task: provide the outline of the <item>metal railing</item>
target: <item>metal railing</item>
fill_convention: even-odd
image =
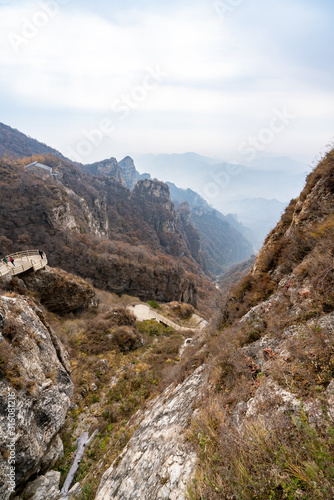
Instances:
[[[43,258],[39,255],[39,250],[27,250],[7,255],[5,258],[8,262],[7,264],[1,260],[0,265],[0,276],[4,276],[8,274],[15,275],[19,274],[32,268],[36,271],[46,266],[48,261],[45,253],[43,251]],[[14,267],[8,260],[12,258],[14,261]]]

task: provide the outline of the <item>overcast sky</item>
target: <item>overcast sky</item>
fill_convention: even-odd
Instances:
[[[251,160],[254,155],[272,152],[311,159],[333,138],[334,108],[333,62],[334,30],[334,2],[329,0],[170,0],[165,2],[157,0],[37,0],[0,0],[0,85],[1,121],[56,148],[73,159],[89,162],[115,156],[119,159],[129,153],[180,153],[192,151],[212,157],[243,162]]]

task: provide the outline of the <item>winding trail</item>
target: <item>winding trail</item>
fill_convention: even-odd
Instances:
[[[128,308],[136,317],[140,321],[144,321],[153,319],[161,323],[171,327],[175,330],[187,333],[187,332],[200,331],[208,324],[204,319],[194,314],[191,319],[195,321],[193,321],[194,327],[185,327],[181,326],[173,321],[158,313],[157,311],[146,304],[135,304],[137,305],[128,306]]]

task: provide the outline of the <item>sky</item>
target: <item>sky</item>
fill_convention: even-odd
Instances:
[[[164,2],[157,0],[36,0],[0,0],[0,121],[9,125],[59,150],[71,159],[87,163],[113,157],[120,159],[129,154],[194,152],[214,158],[245,164],[267,154],[287,155],[308,162],[332,141],[334,117],[334,67],[332,57],[334,42],[334,3],[329,0],[174,0]]]

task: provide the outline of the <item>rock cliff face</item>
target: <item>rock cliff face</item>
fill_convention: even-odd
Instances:
[[[187,201],[178,206],[176,210],[176,214],[182,228],[183,235],[185,234],[191,254],[196,261],[200,263],[201,267],[205,270],[208,270],[207,262],[204,258],[202,251],[201,252],[203,240],[200,235],[196,228],[192,225],[191,220],[191,211]]]
[[[93,164],[88,164],[81,167],[83,171],[89,174],[96,175],[104,175],[112,177],[125,186],[126,185],[122,170],[117,162],[116,158],[111,158],[101,161],[97,162]]]
[[[150,174],[140,174],[136,169],[132,158],[127,155],[124,159],[119,162],[119,165],[122,171],[125,183],[129,190],[133,190],[137,182],[141,180],[150,178]]]
[[[114,158],[108,159],[91,164],[81,165],[80,167],[82,171],[96,176],[101,175],[113,178],[132,191],[139,180],[150,178],[150,174],[141,174],[137,171],[132,158],[127,156],[119,162]]]
[[[126,289],[126,293],[133,296],[137,296],[143,300],[151,300],[153,297],[162,302],[168,302],[175,300],[191,304],[197,308],[198,291],[194,283],[184,275],[182,277],[182,269],[180,274],[177,268],[164,269],[160,267],[154,269],[148,265],[144,265],[137,270],[132,266],[125,265],[115,262],[112,269],[106,277],[106,288],[111,289],[116,293],[123,293]]]
[[[61,182],[51,178],[43,180],[11,163],[0,160],[0,170],[2,181],[0,188],[0,224],[2,228],[1,245],[4,254],[33,247],[42,249],[47,253],[51,267],[59,267],[91,280],[94,286],[119,293],[132,294],[141,298],[172,301],[188,296],[194,305],[195,284],[187,272],[199,272],[198,248],[194,249],[178,219],[168,195],[168,189],[164,184],[147,180],[138,182],[139,186],[132,193],[112,177],[103,175],[97,177],[84,174],[74,166],[48,157],[47,161],[61,174]],[[12,200],[19,200],[14,208]],[[148,287],[148,274],[151,282]]]
[[[132,197],[142,215],[147,222],[154,230],[158,236],[160,243],[170,254],[178,256],[186,256],[190,254],[197,262],[199,265],[203,265],[203,259],[200,250],[200,238],[196,230],[191,226],[188,213],[186,207],[181,208],[178,213],[175,210],[174,205],[171,201],[167,184],[161,182],[156,180],[146,179],[137,183],[133,192]]]
[[[40,471],[44,471],[51,467],[61,455],[63,449],[58,433],[64,424],[73,391],[68,355],[45,321],[42,312],[32,300],[12,296],[0,296],[0,397],[1,401],[0,408],[0,449],[0,497],[5,500],[11,496],[10,477],[10,466],[14,467],[16,488],[22,487],[32,475]]]
[[[153,202],[157,202],[161,206],[167,210],[172,212],[173,205],[170,199],[169,190],[168,186],[164,183],[156,180],[146,179],[139,182],[135,190],[133,195],[135,199],[139,199],[144,201]]]
[[[183,430],[193,413],[193,405],[200,394],[206,378],[202,366],[182,384],[176,387],[171,386],[157,399],[149,410],[137,416],[137,421],[133,424],[138,426],[124,451],[102,478],[95,500],[143,500],[160,499],[181,500],[185,498],[186,487],[194,472],[197,460],[196,455],[189,444],[182,436]]]

